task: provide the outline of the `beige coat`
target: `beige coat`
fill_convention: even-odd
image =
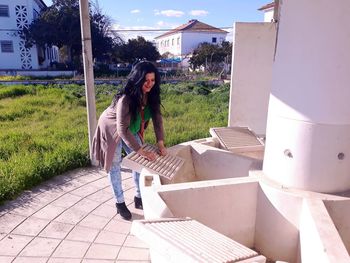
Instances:
[[[129,129],[131,116],[131,112],[129,110],[129,104],[130,98],[124,95],[119,99],[115,108],[110,106],[102,113],[99,119],[93,140],[92,149],[93,156],[107,172],[110,170],[117,145],[121,138],[133,151],[138,151],[141,147],[136,140],[134,136]],[[162,118],[161,114],[157,114],[152,120],[157,141],[164,140],[164,134]]]

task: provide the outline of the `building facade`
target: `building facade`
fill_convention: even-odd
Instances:
[[[25,48],[25,41],[18,36],[18,31],[28,26],[32,21],[38,17],[42,9],[46,7],[45,3],[41,0],[0,0],[0,70],[28,70],[44,68],[50,65],[50,62],[58,61],[58,48],[47,48],[39,47],[35,45],[31,48]]]
[[[157,48],[160,54],[170,53],[171,56],[184,58],[185,57],[192,53],[195,48],[197,48],[199,44],[205,42],[213,44],[221,44],[225,39],[228,32],[218,28],[208,25],[197,20],[190,20],[189,22],[174,29],[159,36],[155,38]]]
[[[264,22],[270,22],[274,20],[274,14],[275,2],[270,2],[272,3],[269,3],[263,6],[258,9],[259,11],[263,11],[264,13]]]

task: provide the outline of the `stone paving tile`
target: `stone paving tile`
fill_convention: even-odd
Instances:
[[[1,256],[0,257],[0,262],[3,263],[11,263],[15,258],[16,257]]]
[[[49,220],[36,218],[32,217],[29,217],[11,232],[14,234],[25,235],[31,236],[35,236],[39,234],[50,222]]]
[[[89,184],[89,185],[94,186],[100,189],[103,189],[110,186],[110,184],[109,180],[107,176],[103,176],[105,177],[100,178],[97,180],[90,183]]]
[[[81,259],[69,258],[50,258],[48,261],[48,263],[81,263]]]
[[[73,206],[72,207],[71,209],[76,209],[74,208],[81,210],[79,211],[83,211],[87,214],[91,212],[99,206],[100,204],[101,203],[90,200],[84,198],[84,199],[81,200]]]
[[[127,247],[140,248],[149,248],[149,246],[145,243],[139,239],[135,236],[132,235],[128,235],[123,246]]]
[[[4,233],[0,233],[0,241],[7,235]],[[0,260],[0,262],[1,262],[1,261]]]
[[[50,204],[41,209],[37,212],[33,214],[33,217],[44,219],[52,220],[65,211],[66,208],[55,206]]]
[[[117,215],[117,211],[115,207],[112,207],[104,203],[98,207],[93,211],[92,210],[92,214],[96,215],[110,219]]]
[[[100,232],[94,242],[96,243],[103,244],[108,244],[113,245],[122,246],[126,239],[127,235],[128,234],[123,234],[107,231],[104,230]]]
[[[67,210],[64,212],[53,221],[64,223],[71,224],[76,224],[82,220],[86,215],[87,213],[77,208],[69,208],[71,209]]]
[[[115,204],[116,202],[114,198],[111,199],[104,203],[105,204],[111,207],[113,207],[113,210],[114,208],[116,212],[116,208]]]
[[[129,221],[121,221],[114,219],[112,219],[107,225],[107,226],[103,229],[107,231],[114,232],[124,234],[125,234],[129,233],[131,225],[131,222]]]
[[[11,213],[8,213],[0,217],[0,233],[9,233],[18,225],[23,222],[26,218],[25,216],[22,216]]]
[[[83,242],[73,241],[64,240],[57,248],[55,252],[53,253],[52,257],[71,258],[77,258],[82,259],[88,249],[90,244],[88,243]]]
[[[85,258],[94,259],[110,259],[112,260],[116,258],[120,249],[120,246],[109,245],[101,244],[92,244],[85,256]]]
[[[49,257],[61,241],[57,239],[53,239],[38,237],[37,237],[31,241],[22,251],[19,256],[34,257]]]
[[[149,260],[145,261],[147,260],[116,260],[115,263],[150,263],[151,261]]]
[[[38,236],[52,238],[63,239],[70,231],[74,226],[75,225],[58,222],[52,221]]]
[[[149,259],[149,251],[148,249],[140,248],[122,247],[118,255],[117,261],[118,260],[141,260],[148,261]]]
[[[68,240],[79,241],[92,242],[98,234],[99,232],[99,230],[86,227],[79,226],[75,226],[66,238]]]
[[[104,188],[91,195],[87,196],[88,199],[91,200],[97,201],[101,203],[102,203],[112,198],[113,196],[109,193],[105,191],[104,192]]]
[[[82,199],[83,198],[75,195],[69,194],[71,193],[66,193],[66,194],[62,196],[56,200],[51,203],[51,205],[57,206],[60,207],[67,208],[72,206],[76,203]]]
[[[82,220],[79,224],[81,226],[83,226],[93,228],[102,229],[107,225],[110,220],[110,219],[92,214],[90,214]]]
[[[112,260],[107,260],[91,259],[83,259],[82,263],[113,263],[116,261]],[[135,263],[139,263],[137,262],[132,262]]]
[[[12,262],[47,263],[83,263],[142,262],[149,262],[148,250],[144,244],[129,233],[132,222],[123,220],[116,213],[115,202],[112,191],[106,174],[96,169],[86,168],[69,172],[61,176],[56,177],[25,193],[15,200],[11,201],[0,207],[0,263]],[[143,219],[143,211],[133,208],[134,185],[132,175],[124,170],[122,174],[126,202],[133,215],[133,219]]]
[[[5,256],[15,256],[34,238],[26,236],[14,235],[11,234],[6,237],[0,241],[0,255]]]
[[[94,173],[90,173],[92,174],[84,175],[80,176],[75,178],[74,181],[77,182],[82,183],[84,185],[88,184],[94,181],[99,179],[100,177],[101,179],[101,175]]]
[[[52,189],[48,190],[47,190],[44,192],[40,193],[40,194],[35,196],[35,200],[36,199],[40,200],[40,202],[50,203],[64,194],[65,192],[59,189],[55,188]]]
[[[46,263],[48,259],[49,258],[37,257],[18,257],[12,262],[15,263]]]
[[[86,184],[78,188],[77,189],[70,192],[71,194],[76,195],[81,197],[85,197],[93,194],[100,190],[101,189],[93,185]]]

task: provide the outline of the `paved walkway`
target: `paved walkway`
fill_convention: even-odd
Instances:
[[[132,221],[124,221],[116,212],[115,203],[106,173],[94,168],[86,168],[72,171],[56,177],[25,193],[15,200],[0,206],[0,263],[12,262],[17,263],[21,262],[40,263],[44,262],[53,263],[76,263],[81,262],[85,263],[132,262],[150,262],[148,246],[129,233]],[[126,202],[132,214],[134,219],[143,219],[143,211],[134,208],[133,200],[134,192],[133,180],[130,172],[126,170],[123,173],[123,185]]]

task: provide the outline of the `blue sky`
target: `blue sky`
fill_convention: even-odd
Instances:
[[[174,28],[187,22],[191,19],[195,19],[213,26],[223,28],[224,26],[226,31],[231,31],[225,27],[232,28],[233,22],[252,22],[263,21],[263,12],[256,10],[260,7],[270,2],[269,0],[126,0],[122,1],[116,0],[94,0],[102,10],[102,12],[112,18],[115,30],[124,29],[141,29],[145,30],[168,29]],[[124,39],[132,38],[141,35],[150,40],[155,36],[162,34],[163,32],[119,32]],[[51,5],[52,0],[43,0],[47,5]]]

